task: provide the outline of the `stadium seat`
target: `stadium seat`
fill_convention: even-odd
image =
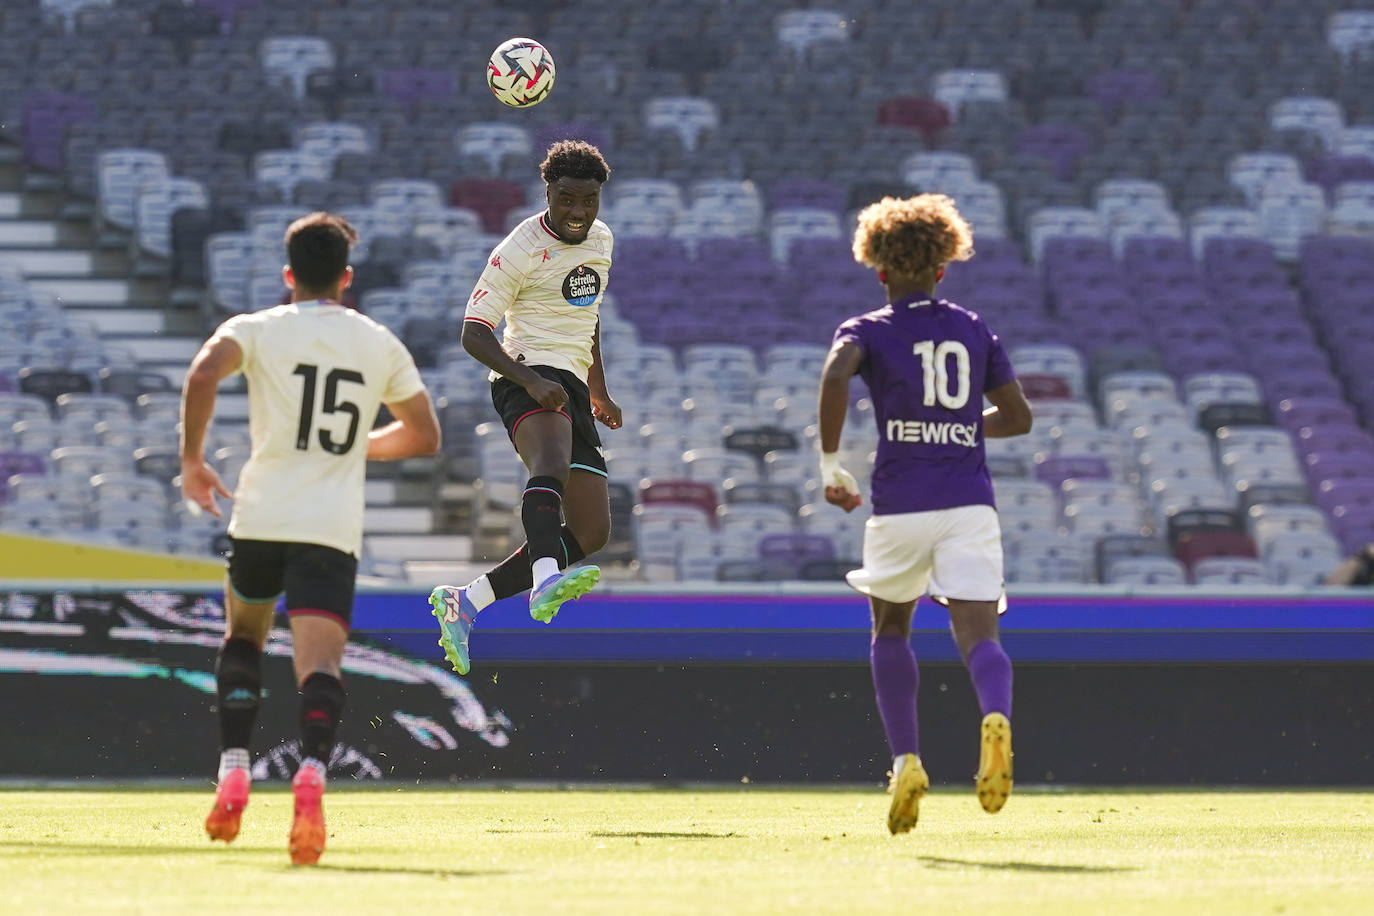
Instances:
[[[260,45],[260,56],[263,69],[268,75],[285,78],[291,85],[298,100],[304,98],[306,77],[311,71],[332,69],[335,64],[335,57],[330,43],[319,37],[288,36],[267,38]]]
[[[639,485],[639,504],[643,506],[674,505],[690,506],[698,510],[714,524],[718,502],[714,485],[703,480],[694,480],[650,477],[641,481]]]
[[[136,201],[143,184],[165,182],[170,176],[167,160],[163,154],[154,150],[138,149],[116,149],[103,152],[98,156],[96,165],[100,215],[106,223],[120,230],[133,230],[137,224]]]

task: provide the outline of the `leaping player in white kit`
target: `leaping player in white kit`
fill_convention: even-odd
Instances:
[[[293,864],[315,864],[324,848],[326,834],[321,803],[327,766],[345,698],[341,665],[350,624],[363,526],[365,461],[392,460],[437,452],[441,436],[433,407],[409,351],[388,329],[338,302],[353,277],[347,260],[357,232],[339,216],[317,212],[293,222],[286,232],[285,284],[292,289],[292,303],[230,318],[206,342],[191,363],[182,392],[181,492],[190,505],[219,517],[216,496],[231,496],[204,457],[204,442],[220,380],[241,371],[248,382],[251,455],[240,473],[228,530],[231,540],[226,587],[226,637],[215,664],[221,753],[215,804],[205,824],[210,839],[234,840],[250,794],[249,745],[261,695],[261,658],[279,596],[284,598],[291,629],[295,671],[300,692],[301,764],[293,780],[294,812],[288,847]],[[370,429],[382,403],[396,419],[380,429]]]
[[[930,784],[919,755],[916,701],[920,673],[909,640],[915,602],[927,592],[948,608],[954,639],[967,666],[983,713],[977,795],[986,812],[1000,811],[1011,789],[1011,664],[998,639],[998,615],[1003,593],[1002,547],[990,476],[985,463],[984,439],[1029,433],[1033,417],[1000,341],[976,314],[932,295],[949,262],[972,256],[972,234],[950,197],[926,194],[908,199],[887,198],[860,211],[853,243],[855,259],[877,270],[889,304],[839,325],[820,382],[819,423],[822,474],[826,500],[850,512],[861,502],[855,478],[841,466],[838,451],[847,408],[850,379],[857,373],[866,381],[875,409],[879,438],[871,491],[873,513],[865,527],[863,567],[846,575],[851,587],[869,596],[873,619],[871,662],[878,706],[894,759],[888,827],[893,834],[909,831],[917,821],[919,801]],[[994,405],[983,411],[984,396]]]
[[[595,420],[614,430],[622,425],[622,411],[608,393],[601,359],[599,306],[610,272],[614,236],[597,217],[602,187],[611,170],[597,148],[583,141],[565,140],[551,145],[540,171],[546,184],[547,210],[522,222],[495,248],[467,303],[461,341],[466,351],[490,369],[492,399],[519,456],[530,475],[521,500],[521,518],[527,541],[513,555],[465,587],[439,586],[429,599],[441,631],[439,643],[456,672],[466,674],[470,667],[468,641],[476,614],[494,601],[530,590],[529,612],[534,619],[549,623],[563,603],[587,593],[601,577],[598,566],[575,564],[604,547],[611,533],[607,473]],[[505,319],[504,339],[498,341],[493,331]]]

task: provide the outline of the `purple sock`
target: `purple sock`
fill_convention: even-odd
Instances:
[[[1009,658],[998,642],[990,639],[976,644],[969,653],[967,667],[984,716],[997,711],[1010,719],[1012,692],[1012,666]]]
[[[919,683],[919,672],[916,659],[907,636],[879,635],[872,640],[870,653],[873,679],[878,707],[891,750],[894,757],[908,753],[919,754],[916,699]]]

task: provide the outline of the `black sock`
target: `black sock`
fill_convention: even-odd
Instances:
[[[529,479],[522,497],[521,514],[530,561],[546,558],[561,558],[560,535],[563,523],[562,516],[563,485],[558,479],[546,476],[537,476]]]
[[[220,649],[216,661],[216,678],[221,749],[248,747],[259,707],[261,687],[261,651],[253,641],[238,637],[227,639]]]
[[[302,747],[301,755],[303,759],[312,757],[327,765],[335,742],[335,736],[346,695],[342,681],[325,672],[315,672],[310,675],[301,686],[300,724]]]
[[[530,589],[532,585],[531,559],[527,545],[522,545],[518,550],[486,574],[497,600],[519,594]],[[561,531],[561,549],[557,557],[561,568],[565,568],[585,558],[586,554],[566,524]]]

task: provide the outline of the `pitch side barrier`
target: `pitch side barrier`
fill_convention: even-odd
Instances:
[[[679,587],[611,585],[565,607],[551,626],[531,621],[522,599],[507,599],[483,611],[471,638],[472,657],[494,662],[761,663],[867,663],[870,637],[868,601],[844,586],[795,583]],[[1177,589],[1108,587],[1019,588],[1009,597],[1008,610],[1001,620],[1002,639],[1017,662],[1374,662],[1374,590],[1271,587],[1262,592],[1219,587]],[[434,638],[423,597],[369,589],[360,594],[355,613],[355,628],[411,651],[427,650]],[[917,608],[912,638],[918,659],[957,662],[944,608],[924,599]]]
[[[605,583],[592,594],[566,606],[550,626],[530,620],[523,597],[500,601],[483,611],[471,638],[472,657],[489,664],[689,663],[867,663],[870,615],[866,600],[843,585],[803,583],[720,584],[677,586]],[[1374,662],[1374,589],[1270,587],[1260,591],[1230,587],[1171,588],[1132,586],[1028,587],[1016,588],[1001,619],[1001,637],[1017,662],[1075,663],[1282,662]],[[354,614],[355,633],[423,657],[434,655],[435,628],[424,593],[394,585],[359,585]],[[0,581],[0,602],[6,593],[47,592],[72,595],[139,590],[222,597],[221,588],[198,583],[86,584]],[[958,662],[944,609],[923,598],[914,617],[913,642],[919,659]]]
[[[357,595],[356,630],[342,663],[350,699],[329,769],[337,777],[439,781],[475,779],[875,782],[888,765],[867,664],[867,602],[843,587],[784,584],[672,589],[607,583],[545,625],[530,621],[524,602],[512,599],[484,610],[472,637],[473,672],[460,678],[444,664],[423,592],[365,585]],[[1003,622],[1003,636],[1016,665],[1017,777],[1022,783],[1367,785],[1374,768],[1374,592],[1353,590],[1107,589],[1017,589]],[[0,692],[6,697],[0,778],[176,777],[207,781],[216,745],[214,664],[223,631],[222,592],[207,584],[0,582]],[[913,637],[921,663],[921,727],[935,781],[960,785],[977,765],[977,702],[947,633],[945,610],[923,601]],[[288,779],[300,754],[289,634],[280,621],[268,642],[263,669],[265,700],[254,741],[254,773]]]

